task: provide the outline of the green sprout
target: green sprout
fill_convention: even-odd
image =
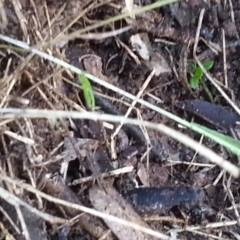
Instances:
[[[190,64],[190,69],[191,77],[189,81],[191,88],[196,89],[200,86],[199,85],[202,81],[203,76],[203,72],[201,68],[198,66],[197,66],[195,62],[194,62]],[[203,66],[206,70],[210,70],[213,66],[214,62],[211,60],[206,60],[202,63]]]
[[[91,109],[93,111],[95,108],[95,99],[92,88],[91,84],[87,77],[83,74],[79,75],[78,76],[79,81],[82,86],[83,93],[87,108]]]

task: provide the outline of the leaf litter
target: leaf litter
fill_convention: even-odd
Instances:
[[[91,207],[164,234],[181,239],[190,239],[199,236],[228,239],[239,238],[238,213],[239,192],[238,181],[182,145],[156,132],[138,127],[124,126],[114,141],[116,148],[112,148],[112,135],[117,126],[96,121],[56,120],[50,123],[48,120],[36,119],[9,120],[1,123],[1,129],[15,134],[9,135],[1,134],[0,152],[1,160],[1,173],[28,183],[52,196],[85,206]],[[216,101],[215,105],[208,103],[202,87],[189,91],[187,83],[189,76],[186,68],[182,69],[192,57],[192,45],[188,41],[194,41],[199,13],[202,8],[206,8],[201,35],[202,39],[197,52],[203,61],[207,59],[215,61],[211,73],[234,99],[239,104],[239,64],[237,31],[239,33],[239,0],[223,6],[222,1],[183,1],[176,3],[107,25],[90,32],[95,39],[78,38],[68,41],[60,41],[62,31],[66,35],[119,13],[125,6],[124,1],[99,1],[95,3],[91,1],[38,1],[12,0],[1,5],[2,33],[13,38],[27,41],[34,46],[38,46],[44,41],[58,38],[58,44],[46,48],[52,55],[60,57],[110,83],[134,94],[138,93],[151,70],[156,69],[156,73],[141,97],[167,110],[188,118],[197,115],[196,121],[205,124],[201,119],[207,121],[219,131],[237,129],[238,115],[226,109],[227,104],[214,88],[207,82],[209,88]],[[8,51],[1,47],[1,87],[0,98],[2,107],[9,107],[43,109],[57,109],[85,111],[87,107],[76,76],[71,73],[37,57],[33,57],[10,47]],[[45,200],[11,184],[1,185],[27,203],[52,216],[52,221],[48,222],[36,215],[36,222],[30,213],[15,206],[16,212],[7,210],[8,216],[1,209],[1,223],[15,239],[52,239],[69,238],[99,239],[105,235],[105,239],[153,239],[149,235],[109,220],[103,220]],[[125,99],[90,82],[96,101],[96,111],[111,113],[115,115],[124,115],[131,103]],[[173,122],[136,103],[130,116],[154,122],[164,123],[174,128],[178,127]],[[218,145],[207,139],[203,139],[186,129],[181,130],[199,140],[235,163],[239,160]],[[222,27],[226,31],[227,83],[226,87],[223,71],[221,32]],[[172,222],[157,220],[146,223],[140,213],[145,209],[145,213],[163,215],[162,217],[174,216]],[[102,38],[108,32],[118,30],[119,26],[130,27],[117,36]],[[70,222],[66,225],[52,224],[55,215]],[[105,174],[126,167],[131,167],[129,172],[115,175]],[[27,141],[22,142],[18,139],[29,139],[35,144],[29,145]],[[1,207],[6,211],[5,199],[0,201]],[[152,2],[147,0],[141,2],[145,5]],[[77,185],[72,184],[77,180],[83,180]],[[141,60],[137,63],[132,60],[136,57]],[[177,104],[185,111],[175,108]],[[116,157],[112,157],[113,149]]]

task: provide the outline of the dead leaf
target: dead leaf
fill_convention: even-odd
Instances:
[[[66,154],[64,158],[64,161],[68,162],[76,159],[77,158],[79,153],[81,157],[86,157],[87,155],[86,151],[92,150],[96,149],[98,145],[98,141],[93,139],[87,139],[73,138],[65,137],[64,140],[64,147]],[[76,147],[78,151],[76,153]]]
[[[137,174],[139,178],[143,185],[143,186],[148,187],[150,186],[149,181],[149,176],[147,172],[147,170],[143,164],[141,164],[140,168],[138,170]]]

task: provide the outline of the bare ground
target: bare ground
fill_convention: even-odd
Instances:
[[[115,138],[111,137],[118,125],[106,122],[69,119],[60,120],[48,119],[12,119],[1,119],[0,166],[1,187],[0,192],[0,235],[1,239],[150,239],[154,237],[128,227],[123,227],[111,219],[103,220],[85,212],[84,206],[128,221],[163,234],[176,239],[239,239],[239,180],[232,177],[224,171],[190,149],[170,138],[155,131],[138,127],[124,126],[118,131]],[[224,115],[232,116],[229,104],[210,82],[204,77],[203,82],[195,91],[187,84],[190,73],[188,62],[193,60],[193,50],[200,12],[205,8],[197,52],[201,61],[208,59],[213,60],[214,64],[210,72],[234,102],[238,106],[240,88],[239,63],[240,1],[204,1],[186,1],[142,14],[133,19],[123,19],[97,28],[74,37],[74,32],[120,14],[125,5],[124,1],[74,1],[5,0],[0,3],[1,15],[1,34],[27,43],[68,62],[126,91],[136,95],[140,92],[143,99],[189,120],[195,116],[197,122],[225,133],[230,133],[231,120],[221,120]],[[13,48],[1,40],[0,66],[1,70],[0,89],[0,108],[42,109],[83,111],[88,110],[76,76],[67,70],[28,52]],[[131,117],[144,119],[151,122],[162,123],[186,133],[196,140],[201,142],[236,165],[239,165],[238,158],[219,145],[187,129],[179,129],[176,123],[144,106],[136,104],[130,114]],[[125,114],[131,104],[129,100],[94,83],[96,111],[118,115]],[[176,103],[196,99],[209,102],[214,99],[214,106],[207,108],[191,103],[192,108],[183,110]],[[126,31],[107,38],[107,32],[112,34],[116,31],[127,26],[132,26]],[[215,105],[221,106],[218,115],[213,114]],[[234,126],[240,115],[233,113]],[[141,1],[144,6],[154,1]],[[207,93],[206,89],[210,90],[212,98]],[[63,31],[66,37],[64,41],[62,35]],[[145,188],[135,188],[139,185]],[[61,203],[58,199],[66,200]]]

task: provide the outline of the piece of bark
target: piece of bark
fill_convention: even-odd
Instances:
[[[219,128],[223,130],[230,131],[231,127],[232,128],[234,129],[237,125],[236,123],[240,121],[240,117],[238,114],[226,109],[222,106],[213,104],[212,103],[196,99],[197,100],[191,100],[179,101],[175,103],[175,107],[176,106],[201,118]]]
[[[94,186],[90,189],[89,194],[90,200],[95,209],[101,212],[109,214],[114,216],[140,225],[144,227],[150,227],[146,223],[142,221],[141,217],[135,212],[130,204],[126,202],[126,201],[113,187],[108,185],[106,192],[98,186]],[[120,240],[131,239],[143,240],[150,239],[154,238],[137,230],[119,224],[110,220],[104,219],[105,222],[114,233]]]
[[[73,203],[81,205],[83,205],[74,192],[72,192],[70,188],[66,185],[60,177],[58,177],[53,180],[54,179],[46,179],[48,178],[43,179],[44,188],[43,190],[47,193],[54,197]],[[106,228],[99,219],[91,215],[87,214],[83,214],[78,220],[79,225],[82,227],[96,238],[100,238],[105,234],[107,230]],[[80,213],[77,210],[72,208],[62,207],[65,211],[70,217],[74,217]],[[113,235],[109,234],[105,239],[111,240],[113,239]]]
[[[204,192],[199,188],[187,186],[177,186],[175,187],[158,187],[160,188],[152,187],[145,187],[137,188],[128,191],[124,193],[124,195],[128,201],[132,204],[135,210],[139,213],[145,215],[150,215],[163,214],[170,210],[172,207],[181,205],[183,204],[187,206],[193,206],[201,202],[204,196]]]

